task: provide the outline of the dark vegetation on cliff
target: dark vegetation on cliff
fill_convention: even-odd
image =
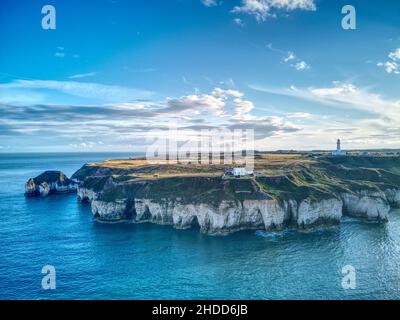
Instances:
[[[58,185],[62,186],[66,186],[70,184],[72,182],[63,172],[59,171],[45,171],[45,172],[36,177],[31,179],[36,184],[40,184],[45,182],[48,183],[58,183]]]
[[[224,171],[236,165],[186,164],[149,164],[143,159],[119,159],[87,164],[75,173],[72,178],[82,180],[84,187],[100,193],[100,199],[104,201],[112,201],[125,198],[147,198],[156,200],[173,198],[185,203],[208,203],[217,205],[223,200],[243,201],[243,200],[275,198],[279,200],[290,199],[301,200],[309,197],[315,199],[338,197],[341,192],[347,192],[351,193],[360,190],[382,191],[386,189],[397,188],[400,184],[400,156],[381,156],[315,157],[305,154],[257,154],[255,161],[255,176],[239,178],[222,178]]]

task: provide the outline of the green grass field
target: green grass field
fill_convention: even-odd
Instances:
[[[360,190],[373,190],[377,191],[400,187],[400,156],[353,156],[343,157],[315,156],[311,154],[278,154],[264,153],[255,155],[254,171],[256,176],[228,179],[223,177],[225,171],[235,166],[235,164],[205,164],[185,163],[173,164],[169,163],[159,164],[151,164],[143,159],[117,159],[96,163],[88,163],[74,174],[73,178],[83,180],[86,187],[102,194],[102,199],[106,201],[112,201],[118,198],[140,197],[154,199],[168,199],[172,196],[179,197],[182,202],[190,203],[201,202],[218,203],[223,200],[241,201],[245,199],[263,199],[267,198],[300,200],[305,198],[318,199],[338,196],[342,192],[354,192]]]

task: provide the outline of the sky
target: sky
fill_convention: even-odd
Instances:
[[[22,152],[145,151],[149,136],[157,137],[171,127],[196,132],[203,129],[253,129],[255,133],[255,148],[261,150],[295,149],[299,150],[334,149],[336,140],[341,137],[343,149],[400,148],[400,1],[390,0],[161,0],[134,1],[130,0],[0,0],[0,152]],[[342,6],[351,4],[356,10],[356,30],[342,29]],[[42,29],[42,8],[51,4],[56,10],[56,29],[50,30]]]

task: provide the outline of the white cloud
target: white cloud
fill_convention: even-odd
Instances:
[[[208,7],[215,6],[217,5],[217,1],[215,0],[201,0],[201,1],[204,5]]]
[[[389,56],[389,60],[385,62],[379,62],[377,65],[377,66],[382,67],[384,67],[386,72],[390,74],[400,74],[400,48],[398,48],[389,53],[388,58]]]
[[[309,69],[311,67],[304,61],[300,61],[296,63],[293,66],[296,70],[301,71]]]
[[[77,74],[70,76],[69,79],[76,79],[80,78],[91,77],[97,75],[97,72],[88,72],[90,73]]]
[[[389,58],[395,61],[396,61],[400,60],[400,48],[395,49],[392,53],[391,51],[389,54]]]
[[[290,66],[298,71],[304,71],[310,69],[310,65],[305,61],[304,60],[300,60],[293,51],[288,51],[286,57],[284,57],[282,61],[285,63],[290,63]],[[269,46],[270,50],[281,52],[281,50],[273,49],[272,46]]]
[[[232,12],[237,13],[245,13],[256,16],[257,21],[264,21],[269,14],[270,9],[266,2],[261,0],[243,0],[241,6],[235,6],[232,11]]]
[[[195,114],[199,115],[204,113],[211,112],[217,115],[221,115],[224,113],[225,101],[220,97],[216,97],[212,95],[205,94],[201,95],[193,95],[183,96],[179,98],[171,99],[173,98],[167,98],[167,103],[168,107],[165,111],[169,112],[184,113],[188,113]]]
[[[243,97],[244,94],[243,93],[236,90],[228,89],[215,88],[212,92],[212,95],[219,98],[223,98],[232,97],[239,98]]]
[[[316,10],[316,6],[313,0],[242,0],[242,4],[239,6],[235,6],[232,11],[234,13],[244,13],[255,16],[255,17],[258,22],[265,21],[268,17],[272,17],[276,16],[276,11],[293,11],[299,9],[301,10],[314,11]]]
[[[323,97],[333,97],[344,96],[348,94],[355,93],[357,89],[356,88],[353,84],[343,83],[336,82],[334,87],[330,87],[313,89],[309,89],[310,92],[316,96]]]
[[[200,94],[184,96],[176,99],[167,99],[168,108],[161,111],[163,113],[167,112],[170,113],[186,113],[197,115],[208,113],[210,112],[218,116],[231,116],[234,120],[243,119],[252,119],[250,112],[254,109],[254,105],[251,101],[242,99],[245,94],[237,90],[227,89],[222,89],[217,87],[212,90],[211,94]],[[232,104],[234,108],[234,115],[228,115],[225,109],[228,104]]]
[[[243,130],[249,129],[254,130],[256,142],[260,143],[262,139],[269,137],[278,136],[281,134],[298,132],[301,129],[288,122],[281,117],[271,116],[267,117],[249,118],[239,119],[235,119],[232,123],[228,128],[232,130],[238,129]]]
[[[290,51],[286,54],[288,55],[283,59],[284,62],[288,62],[295,59],[296,57],[294,53]]]
[[[250,119],[249,113],[254,109],[254,105],[251,101],[247,100],[243,100],[239,98],[237,98],[233,100],[235,107],[235,114],[234,118],[237,119]]]
[[[302,112],[294,112],[292,113],[288,113],[287,116],[289,118],[310,118],[311,116],[311,114],[310,113]]]
[[[399,74],[400,72],[398,63],[397,63],[393,61],[387,61],[386,63],[382,64],[383,65],[377,64],[380,66],[384,66],[385,68],[386,72],[390,74],[390,73]]]
[[[239,26],[242,27],[246,26],[244,25],[246,24],[242,21],[243,20],[239,18],[235,18],[234,20],[233,18],[234,23]]]

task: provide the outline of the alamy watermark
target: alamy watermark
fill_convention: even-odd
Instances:
[[[346,290],[352,289],[352,290],[356,289],[356,270],[354,266],[350,265],[347,265],[343,267],[341,271],[344,276],[343,277],[341,283],[342,288]]]
[[[55,290],[56,288],[56,270],[54,266],[50,265],[46,265],[42,267],[41,273],[45,275],[42,279],[41,286],[42,284],[42,289],[47,290]]]
[[[42,7],[41,13],[45,15],[45,16],[42,17],[41,25],[44,30],[55,30],[56,28],[56,10],[54,6],[50,5],[46,5]]]
[[[168,131],[152,131],[147,134],[147,138],[149,143],[146,152],[146,159],[149,163],[154,164],[223,164],[228,165],[243,166],[249,171],[253,171],[254,167],[254,129],[235,129],[231,130],[225,129],[202,129],[198,131],[187,129],[179,129],[171,126]]]
[[[341,13],[345,15],[341,21],[341,25],[344,30],[356,30],[356,8],[352,5],[346,5],[342,7]],[[56,8],[52,5],[46,5],[42,7],[41,13],[45,15],[42,18],[41,24],[43,29],[48,30],[56,30]]]
[[[344,30],[356,30],[356,10],[354,6],[350,5],[345,5],[342,9],[342,14],[346,14],[345,15],[342,19],[341,25]]]

